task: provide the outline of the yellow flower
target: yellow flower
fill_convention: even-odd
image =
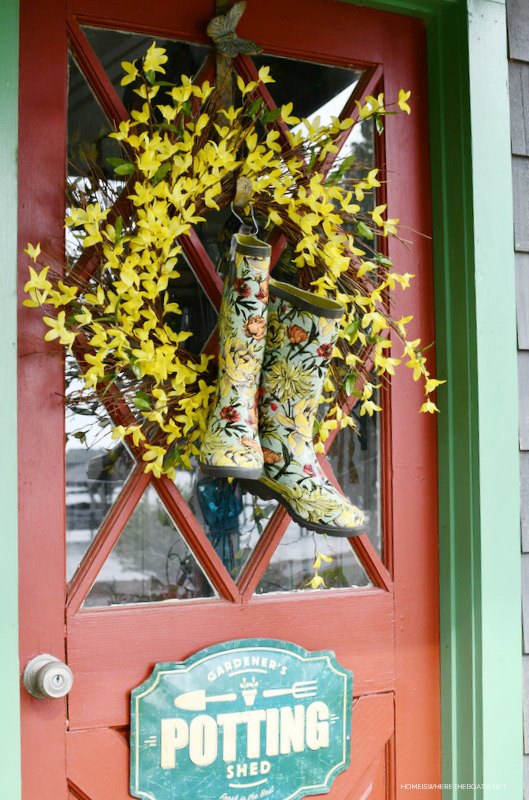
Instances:
[[[270,83],[275,81],[270,75],[270,66],[262,66],[258,72],[259,79],[261,83]]]
[[[87,388],[95,388],[99,382],[105,375],[105,369],[104,360],[106,356],[106,350],[100,350],[94,355],[88,352],[85,356],[86,362],[92,365],[82,376]]]
[[[383,235],[386,236],[389,234],[393,235],[397,233],[397,225],[401,219],[398,218],[386,219],[388,220],[383,221]]]
[[[78,324],[82,326],[89,325],[92,321],[92,313],[85,307],[83,307],[82,311],[78,314],[75,315],[75,319]]]
[[[169,105],[158,105],[157,107],[165,119],[169,122],[173,121],[175,118],[178,110],[174,107]]]
[[[439,386],[447,382],[444,380],[439,380],[431,378],[428,378],[425,385],[425,393],[428,394],[435,390]]]
[[[168,57],[164,48],[157,47],[155,42],[153,42],[146,53],[143,64],[145,72],[156,72],[165,73],[165,69],[161,66],[168,61]]]
[[[182,84],[171,89],[169,93],[173,100],[180,105],[186,103],[195,92],[198,87],[194,87],[190,79],[186,75],[181,75]]]
[[[243,96],[255,90],[258,84],[258,81],[252,81],[246,84],[241,76],[237,74],[237,85],[240,91]]]
[[[376,113],[385,113],[384,104],[384,95],[382,92],[376,97],[368,95],[365,99],[365,103],[363,106],[359,101],[355,101],[359,114],[360,119],[365,119]]]
[[[78,287],[65,285],[62,281],[58,281],[57,286],[58,291],[54,291],[50,292],[50,301],[55,307],[66,306],[75,299],[78,291]]]
[[[142,457],[143,461],[147,462],[144,469],[145,473],[152,472],[155,477],[159,478],[163,473],[163,462],[166,452],[165,448],[149,444],[145,444],[145,451]]]
[[[24,251],[35,263],[41,252],[40,242],[35,247],[29,242]]]
[[[59,343],[65,345],[71,350],[71,347],[76,338],[74,332],[66,328],[65,321],[65,311],[60,311],[56,319],[48,317],[43,317],[43,320],[51,329],[45,334],[44,339],[47,341],[58,339]]]
[[[400,89],[399,92],[397,103],[400,109],[405,112],[409,115],[411,111],[410,107],[406,101],[411,97],[411,91],[405,91],[404,89]]]
[[[121,85],[124,86],[134,82],[139,74],[138,70],[135,66],[136,62],[130,62],[122,61],[121,65],[123,69],[126,74],[124,76],[121,81]]]
[[[282,106],[281,107],[281,118],[285,124],[290,126],[298,124],[301,121],[296,117],[291,115],[293,108],[293,103],[291,102]]]
[[[268,217],[267,224],[271,223],[275,225],[281,225],[282,223],[282,219],[281,217],[276,210],[272,209],[268,212]]]
[[[360,411],[360,416],[364,416],[367,413],[371,417],[375,411],[382,411],[381,407],[375,404],[374,401],[369,400],[365,400],[361,402]]]
[[[368,212],[371,216],[376,225],[383,228],[384,221],[381,215],[387,208],[387,204],[377,205],[373,210]]]
[[[50,267],[46,266],[38,273],[31,267],[29,267],[30,279],[24,286],[24,291],[29,294],[31,299],[27,299],[23,301],[23,305],[31,307],[36,307],[42,305],[46,302],[52,287],[52,283],[46,278]]]
[[[222,113],[228,121],[232,123],[238,118],[242,111],[242,108],[235,109],[232,105],[230,108],[226,109],[221,108],[219,113]]]
[[[210,85],[209,81],[205,81],[201,87],[195,86],[193,88],[193,92],[195,96],[204,101],[205,101],[214,90],[214,87]]]
[[[118,140],[126,139],[129,135],[131,123],[130,120],[120,122],[119,127],[117,132],[110,133],[108,137],[114,138]],[[122,82],[123,85],[123,79]]]
[[[325,588],[326,585],[323,577],[319,574],[315,574],[305,585],[313,589]]]
[[[420,411],[422,413],[439,413],[439,409],[438,408],[433,401],[429,400],[428,400],[421,406]]]
[[[410,357],[409,361],[406,362],[406,367],[407,367],[413,370],[413,380],[416,381],[424,374],[425,369],[425,365],[426,359],[422,356],[414,352]]]

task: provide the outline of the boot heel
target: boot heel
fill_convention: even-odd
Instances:
[[[245,491],[258,497],[264,501],[277,500],[277,497],[274,492],[257,480],[241,479],[239,482],[242,489]]]
[[[226,478],[230,477],[241,480],[245,479],[249,482],[256,480],[262,475],[262,468],[249,469],[242,467],[219,467],[203,464],[201,464],[201,470],[204,474],[214,478]]]
[[[336,301],[270,278],[269,282],[270,302],[268,312],[268,330],[259,397],[259,434],[264,464],[264,473],[259,482],[248,482],[248,489],[265,500],[274,499],[283,506],[294,521],[303,528],[328,535],[349,537],[359,532],[364,523],[364,514],[330,482],[319,467],[313,441],[313,428],[344,310]]]

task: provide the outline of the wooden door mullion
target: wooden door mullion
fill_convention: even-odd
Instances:
[[[211,259],[194,228],[191,228],[188,234],[180,236],[178,240],[191,267],[207,296],[216,309],[220,308],[223,286],[223,281]]]
[[[142,467],[138,464],[124,486],[83,558],[80,565],[71,582],[68,590],[66,607],[68,616],[75,614],[80,608],[103,566],[126,526],[140,499],[150,482],[150,477],[144,473]]]
[[[75,17],[69,15],[67,19],[68,33],[74,56],[97,101],[101,104],[104,114],[117,130],[120,122],[126,121],[129,117],[129,113],[124,105],[107,75],[90,43],[80,27]]]
[[[290,523],[291,519],[283,507],[278,506],[267,524],[239,578],[238,583],[243,601],[247,603],[256,590],[268,567],[274,553]]]
[[[350,117],[357,123],[359,118],[359,112],[356,102],[362,103],[365,99],[365,97],[376,92],[382,79],[383,71],[381,66],[377,65],[370,69],[366,69],[351,94],[339,116],[340,121]],[[334,142],[338,150],[336,153],[329,153],[319,169],[326,176],[338,157],[340,152],[347,141],[353,128],[341,132]]]
[[[232,602],[241,602],[241,594],[239,589],[218,555],[214,547],[174,483],[166,475],[153,480],[153,484],[160,498],[199,564],[221,597]]]
[[[235,66],[237,71],[245,81],[249,82],[254,81],[259,81],[258,71],[252,59],[246,55],[240,55],[235,61]],[[264,83],[260,83],[258,87],[251,94],[252,99],[261,98],[268,110],[273,110],[277,108],[276,102]],[[280,135],[279,142],[284,146],[288,146],[288,139],[289,129],[285,122],[280,117],[268,127],[278,130]]]

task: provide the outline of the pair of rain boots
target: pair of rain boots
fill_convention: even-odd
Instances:
[[[265,500],[276,499],[298,524],[310,530],[336,536],[353,536],[364,522],[364,514],[335,488],[322,472],[313,447],[313,429],[319,402],[343,311],[339,303],[269,278],[271,247],[253,235],[237,234],[234,238],[234,259],[225,283],[219,318],[219,368],[216,401],[210,415],[200,454],[200,462],[204,472],[215,477],[232,477],[240,479],[247,490]]]

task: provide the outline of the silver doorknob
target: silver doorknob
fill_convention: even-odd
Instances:
[[[73,674],[69,667],[58,659],[49,654],[41,654],[30,660],[25,668],[23,676],[23,682],[26,689],[30,694],[39,699],[50,699],[63,697],[69,693],[73,684]]]

